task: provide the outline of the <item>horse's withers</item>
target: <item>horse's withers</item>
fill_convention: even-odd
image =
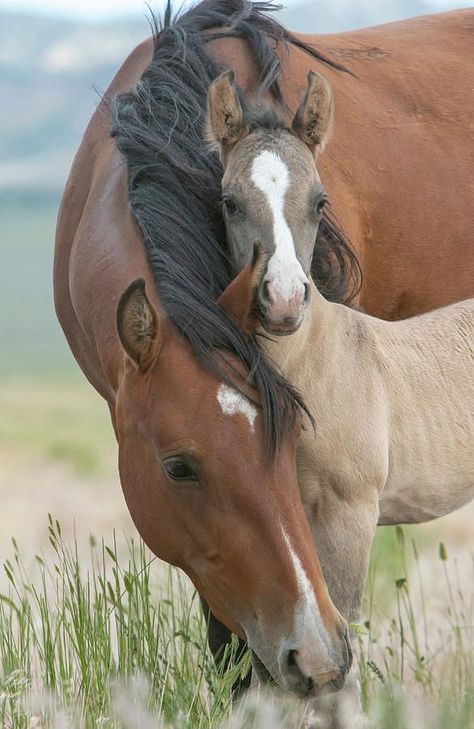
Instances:
[[[294,413],[294,424],[272,460],[268,459],[264,425],[255,391],[246,382],[245,372],[233,357],[228,358],[230,382],[223,382],[200,364],[180,334],[146,297],[143,283],[139,279],[123,294],[118,311],[118,329],[125,352],[124,371],[117,397],[116,410],[120,473],[127,504],[138,530],[150,549],[165,561],[179,566],[188,574],[217,617],[246,640],[267,671],[283,689],[305,697],[325,686],[334,690],[342,686],[351,661],[346,638],[347,625],[329,598],[299,495],[296,474],[296,445],[300,427],[298,413]],[[237,317],[248,316],[242,309],[242,280],[248,279],[249,291],[253,285],[251,265],[222,297],[222,305]]]

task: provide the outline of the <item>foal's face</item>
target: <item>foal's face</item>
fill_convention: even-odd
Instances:
[[[296,115],[290,130],[265,106],[243,111],[233,81],[232,72],[225,72],[210,87],[208,98],[209,113],[208,118],[209,136],[219,144],[224,170],[222,185],[222,207],[231,255],[237,273],[249,263],[255,244],[264,249],[268,263],[258,287],[261,322],[271,334],[290,334],[300,326],[308,301],[312,257],[326,196],[315,165],[316,151],[324,146],[332,118],[332,96],[327,82],[316,74],[309,74],[307,94]]]
[[[184,569],[218,618],[239,635],[245,637],[261,663],[283,689],[302,696],[312,695],[322,686],[340,688],[350,663],[345,623],[332,604],[324,582],[300,500],[295,471],[295,450],[299,427],[297,421],[270,466],[265,456],[265,433],[255,391],[245,387],[243,393],[203,369],[179,333],[153,309],[140,285],[131,286],[122,299],[119,311],[119,329],[126,352],[124,375],[119,391],[117,405],[120,475],[127,503],[140,535],[157,556]]]
[[[258,288],[258,296],[263,326],[273,334],[287,334],[296,330],[301,323],[308,302],[310,270],[316,236],[326,196],[317,171],[313,155],[307,145],[288,131],[282,129],[272,133],[257,129],[235,145],[227,157],[222,184],[222,206],[229,244],[236,270],[239,271],[249,263],[254,244],[260,241],[268,260],[266,270]]]

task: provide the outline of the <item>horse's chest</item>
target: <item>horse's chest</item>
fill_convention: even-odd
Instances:
[[[307,508],[312,508],[326,499],[336,499],[351,502],[366,494],[370,490],[382,490],[387,476],[387,452],[382,434],[370,433],[359,428],[335,430],[332,428],[326,429],[322,423],[315,433],[308,430],[301,437],[297,455],[298,481],[303,502]]]

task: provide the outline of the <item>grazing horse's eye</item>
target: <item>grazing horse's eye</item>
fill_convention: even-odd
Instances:
[[[226,196],[225,195],[222,199],[222,205],[225,212],[231,215],[235,213],[237,209],[237,207],[234,201],[230,197]]]
[[[163,466],[166,474],[172,479],[176,481],[198,481],[198,476],[192,466],[182,457],[172,457],[163,462]]]

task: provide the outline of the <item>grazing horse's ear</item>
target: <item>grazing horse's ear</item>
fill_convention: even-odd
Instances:
[[[247,334],[253,334],[259,325],[260,318],[257,292],[266,267],[267,259],[260,244],[255,244],[251,263],[239,273],[237,277],[229,284],[218,299],[218,303],[238,324]]]
[[[146,296],[145,289],[145,282],[143,278],[139,278],[132,283],[121,296],[117,311],[117,327],[120,340],[127,354],[141,371],[146,371],[150,365],[157,350],[159,331],[158,315]]]
[[[304,99],[297,111],[292,124],[292,129],[314,152],[316,149],[323,150],[331,130],[333,115],[333,96],[331,88],[327,80],[317,73],[309,71],[307,78],[307,89]]]
[[[245,123],[243,112],[239,97],[234,84],[234,70],[228,70],[215,79],[208,90],[208,98],[207,134],[209,139],[220,146],[221,155],[225,153],[244,136],[249,132]]]

